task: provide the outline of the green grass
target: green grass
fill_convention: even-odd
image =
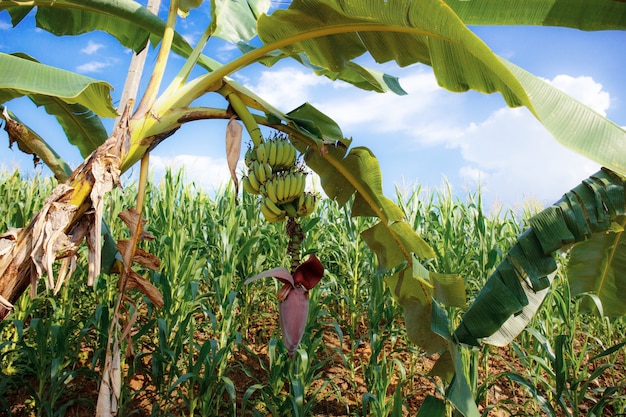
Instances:
[[[161,183],[149,185],[144,217],[155,240],[141,245],[162,260],[158,272],[137,269],[163,293],[164,307],[158,310],[140,292],[133,292],[123,317],[134,320],[131,333],[122,342],[124,374],[119,415],[192,416],[306,416],[315,415],[390,416],[416,415],[426,396],[445,396],[442,380],[428,374],[434,360],[407,341],[400,306],[394,302],[377,269],[376,259],[359,234],[374,223],[368,218],[351,219],[348,210],[324,200],[311,218],[303,221],[305,250],[316,253],[327,269],[324,278],[312,292],[310,316],[301,347],[290,360],[280,338],[276,295],[279,285],[271,278],[243,287],[244,279],[270,267],[287,266],[285,224],[270,224],[262,220],[253,197],[245,194],[236,204],[232,189],[224,189],[211,196],[184,182],[182,175],[168,173]],[[587,416],[626,413],[626,396],[623,336],[626,331],[626,319],[604,319],[580,313],[577,299],[571,299],[566,278],[562,274],[529,328],[507,348],[463,349],[463,357],[472,393],[485,415],[496,415],[496,411],[517,415]],[[36,299],[23,295],[7,319],[0,323],[0,415],[93,415],[112,310],[116,300],[117,276],[100,276],[92,289],[86,286],[86,251],[82,251],[77,270],[56,297],[49,294],[42,279]],[[479,191],[458,199],[447,184],[431,193],[418,189],[395,196],[409,223],[434,247],[438,255],[427,267],[442,273],[456,273],[464,278],[470,302],[525,225],[528,212],[485,213]],[[0,178],[0,222],[4,229],[23,226],[40,206],[53,184],[48,179],[20,177],[17,173],[1,173]],[[123,193],[117,190],[109,194],[105,216],[115,238],[126,238],[127,230],[116,214],[134,205],[132,184]],[[448,315],[455,324],[464,310],[448,308]]]

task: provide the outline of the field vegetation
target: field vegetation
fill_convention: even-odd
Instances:
[[[244,193],[236,204],[232,188],[221,189],[213,195],[184,182],[182,173],[167,173],[162,181],[148,185],[144,215],[148,222],[146,228],[156,239],[141,244],[162,261],[158,271],[140,270],[163,295],[163,308],[158,308],[140,291],[131,292],[123,316],[133,329],[120,337],[122,380],[120,391],[119,416],[340,416],[427,416],[428,405],[440,406],[433,398],[446,398],[446,383],[429,372],[438,357],[427,355],[407,339],[401,306],[392,297],[378,270],[376,258],[359,234],[374,223],[368,218],[352,218],[348,208],[323,199],[312,216],[303,221],[305,251],[316,254],[326,267],[324,278],[311,293],[311,308],[303,342],[291,360],[280,338],[276,293],[281,286],[269,278],[244,287],[244,279],[276,265],[288,265],[284,224],[264,221],[254,196]],[[611,416],[626,413],[625,318],[610,319],[578,311],[584,296],[571,298],[567,278],[560,268],[551,290],[527,329],[507,347],[462,348],[461,354],[472,395],[483,415]],[[34,299],[25,292],[9,317],[0,323],[0,416],[94,415],[109,333],[111,311],[118,298],[118,275],[100,275],[91,289],[85,283],[88,248],[84,248],[75,271],[55,296],[42,279]],[[407,193],[396,192],[396,200],[410,225],[436,250],[437,257],[431,260],[441,273],[458,273],[466,283],[469,304],[524,228],[533,208],[485,212],[479,190],[458,198],[446,184],[436,190],[414,189]],[[54,186],[52,180],[5,172],[0,177],[0,230],[25,226]],[[105,218],[117,240],[129,231],[116,215],[134,204],[134,185],[128,185],[125,191],[113,190],[106,199]],[[459,321],[463,309],[445,307],[454,327]]]

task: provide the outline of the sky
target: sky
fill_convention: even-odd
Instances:
[[[364,55],[357,62],[398,77],[402,86],[409,94],[401,96],[363,91],[349,85],[317,76],[295,62],[283,62],[271,68],[255,65],[231,76],[286,113],[307,101],[338,122],[345,137],[353,138],[353,146],[368,146],[379,159],[383,176],[384,194],[395,199],[395,188],[408,191],[416,187],[433,192],[447,184],[460,199],[480,188],[486,208],[497,210],[502,206],[518,209],[531,202],[548,206],[600,167],[595,163],[561,146],[525,108],[507,108],[500,94],[453,93],[438,87],[430,67],[419,64],[400,69],[395,63],[377,64]],[[626,36],[624,31],[583,32],[574,29],[534,27],[471,27],[473,31],[495,52],[571,95],[621,126],[626,126],[626,56],[623,52]],[[32,14],[13,29],[7,12],[0,12],[0,53],[26,52],[42,62],[109,82],[114,88],[112,94],[114,105],[118,103],[132,53],[103,32],[60,38],[36,28]],[[156,148],[150,158],[153,179],[158,180],[166,168],[185,168],[187,179],[210,191],[227,182],[229,177],[224,150],[225,121],[198,121],[186,125]],[[78,152],[69,146],[54,119],[23,97],[9,102],[5,105],[54,146],[73,168],[83,161]],[[203,6],[178,22],[177,29],[192,45],[200,37],[209,19],[208,7]],[[0,145],[0,167],[10,169],[17,167],[32,173],[32,158]],[[212,38],[204,53],[224,62],[240,54],[233,46]],[[169,63],[165,78],[172,77],[184,60],[174,56]],[[206,98],[200,104],[224,106],[222,97]],[[151,49],[146,68],[154,64],[156,52]],[[138,165],[128,173],[130,180],[136,177]],[[5,132],[0,130],[0,142],[8,143]],[[250,138],[244,134],[244,149]],[[50,171],[39,168],[46,176]],[[110,132],[112,123],[105,124]]]

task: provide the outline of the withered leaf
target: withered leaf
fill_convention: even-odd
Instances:
[[[126,289],[131,289],[135,288],[140,291],[147,296],[150,301],[158,308],[162,308],[164,304],[162,295],[158,289],[151,283],[146,279],[142,277],[135,272],[130,269],[126,287]]]
[[[160,259],[156,256],[140,248],[135,248],[135,255],[133,261],[144,267],[155,271],[159,269],[160,265]],[[119,240],[117,244],[117,248],[120,253],[125,253],[131,241],[125,239],[123,240]]]
[[[228,123],[226,131],[226,151],[228,167],[235,187],[235,194],[238,195],[238,180],[236,172],[236,167],[240,157],[243,127],[236,121],[236,117],[232,116]]]

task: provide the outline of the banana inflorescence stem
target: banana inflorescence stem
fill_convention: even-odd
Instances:
[[[301,261],[301,245],[304,238],[304,234],[301,226],[297,219],[293,217],[288,217],[288,220],[286,224],[286,232],[289,237],[289,241],[287,251],[290,257],[290,265],[291,273],[293,274],[296,268],[300,265]]]

